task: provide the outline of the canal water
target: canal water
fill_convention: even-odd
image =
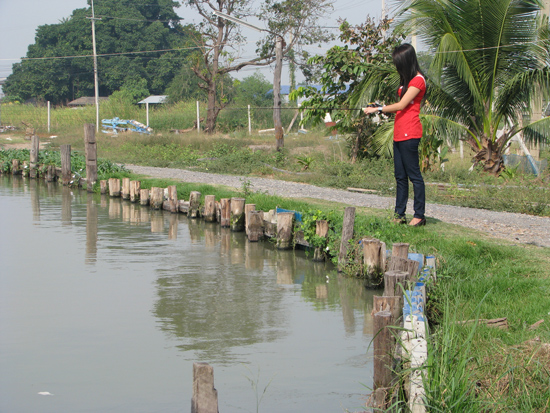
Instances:
[[[249,244],[244,235],[178,214],[156,211],[121,200],[40,181],[0,175],[0,412],[190,412],[193,362],[209,362],[214,368],[214,378],[219,397],[219,412],[328,412],[361,411],[372,383],[372,292],[364,289],[360,281],[339,276],[331,265],[314,263],[301,251],[277,251],[269,241]]]

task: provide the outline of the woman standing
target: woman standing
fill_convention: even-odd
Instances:
[[[378,113],[396,113],[394,125],[393,145],[394,153],[394,170],[396,182],[396,202],[395,211],[397,223],[406,223],[405,213],[408,199],[409,179],[412,183],[414,192],[414,217],[408,225],[421,226],[426,224],[425,214],[425,191],[424,182],[420,171],[418,149],[420,140],[422,136],[422,127],[419,117],[420,105],[426,91],[426,82],[419,66],[414,48],[409,44],[405,43],[395,48],[392,55],[393,61],[400,76],[400,87],[398,92],[399,102],[386,106],[362,108],[366,114]]]

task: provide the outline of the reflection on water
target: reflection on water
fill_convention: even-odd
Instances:
[[[0,320],[4,332],[0,338],[0,369],[13,379],[0,379],[0,411],[154,411],[158,405],[171,406],[165,411],[186,410],[192,389],[191,362],[204,361],[214,365],[216,385],[220,394],[220,411],[255,411],[255,398],[242,363],[258,369],[266,382],[272,380],[259,411],[338,411],[359,409],[372,376],[368,347],[372,336],[372,294],[359,281],[339,276],[330,264],[312,262],[303,252],[277,251],[271,242],[249,243],[243,233],[235,233],[214,224],[163,211],[155,211],[119,198],[112,198],[39,181],[0,175],[0,217],[11,217],[0,221],[3,236],[7,230],[18,242],[0,244],[0,257],[6,268],[0,275]],[[28,397],[48,388],[35,389],[33,382],[72,394],[56,398],[48,405]],[[28,260],[28,251],[47,242],[47,258],[42,261]],[[75,380],[69,371],[76,362],[81,380]],[[110,369],[95,371],[109,359]],[[90,400],[86,391],[96,391],[99,396]],[[7,295],[19,297],[16,305]],[[35,285],[40,294],[31,294]],[[65,326],[60,335],[58,325]]]

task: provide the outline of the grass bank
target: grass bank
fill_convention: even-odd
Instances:
[[[286,135],[285,148],[281,153],[274,150],[274,136],[251,135],[242,131],[230,134],[209,135],[193,133],[176,135],[168,132],[153,135],[121,134],[117,137],[101,134],[97,135],[99,156],[112,161],[150,166],[184,168],[216,173],[261,176],[337,188],[357,187],[370,190],[381,195],[393,196],[395,192],[392,159],[364,159],[352,164],[348,158],[348,143],[344,138],[328,139],[321,130],[317,133]],[[459,153],[451,153],[444,168],[424,173],[427,202],[454,205],[500,211],[516,212],[550,217],[550,170],[545,170],[539,177],[512,170],[505,177],[493,177],[476,171],[470,172],[470,155],[461,160]],[[65,143],[77,149],[83,147],[83,133],[80,128],[73,134],[63,135],[51,140],[53,148]]]

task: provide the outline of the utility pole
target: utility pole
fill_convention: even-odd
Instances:
[[[283,40],[281,36],[277,36],[276,39],[275,55],[276,59],[274,74],[273,92],[274,96],[274,103],[273,116],[276,141],[276,150],[279,151],[283,149],[284,145],[284,131],[282,127],[281,116],[281,104],[280,89],[282,69],[282,57]]]
[[[96,46],[95,29],[95,19],[96,21],[94,10],[94,5],[93,0],[91,0],[92,15],[91,19],[92,23],[92,36],[93,50],[94,72],[94,79],[95,97],[96,119],[96,132],[100,131],[99,130],[99,100],[98,79],[97,56]],[[100,18],[96,20],[101,20]]]

